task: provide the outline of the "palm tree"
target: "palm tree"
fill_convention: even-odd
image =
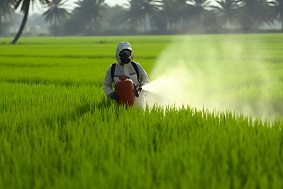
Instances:
[[[28,18],[29,10],[31,2],[31,1],[34,2],[34,0],[15,0],[14,7],[14,9],[16,9],[21,5],[20,11],[24,14],[24,16],[19,29],[15,37],[11,43],[14,44],[15,44],[20,37],[22,33]],[[38,0],[40,3],[44,5],[44,4],[48,4],[51,2],[48,0]]]
[[[210,7],[210,2],[207,0],[190,0],[186,3],[189,5],[189,10],[188,8],[189,13],[188,14],[194,17],[200,17],[203,13],[207,12],[207,8]]]
[[[215,27],[216,22],[215,17],[217,16],[210,11],[209,11],[211,8],[211,4],[210,6],[211,1],[207,0],[191,0],[187,1],[187,5],[188,3],[187,13],[190,19],[191,23],[190,28],[187,29],[190,31],[201,33],[205,32],[207,29]]]
[[[80,24],[84,32],[91,33],[94,31],[92,30],[99,31],[100,27],[100,21],[106,8],[105,0],[82,0],[75,3],[78,5],[73,12],[74,14],[74,18],[80,20]]]
[[[143,20],[144,16],[142,13],[141,15],[140,6],[139,0],[129,0],[128,3],[130,4],[126,4],[127,9],[124,16],[128,23],[129,21],[130,25],[130,29],[131,31],[135,31],[136,30],[139,23]]]
[[[236,10],[242,6],[240,2],[237,0],[217,0],[216,3],[218,4],[211,6],[214,10],[216,15],[218,16],[219,20],[221,20],[227,28],[229,23],[233,23],[233,20],[235,20],[235,16]]]
[[[6,16],[8,13],[8,15],[12,13],[13,9],[12,8],[12,0],[1,0],[0,3],[0,37],[2,34],[2,17]]]
[[[131,28],[133,29],[136,28],[137,24],[138,23],[142,21],[144,22],[144,31],[147,31],[147,17],[150,24],[151,29],[152,27],[152,16],[157,12],[158,12],[161,5],[161,1],[159,0],[130,0],[129,3],[128,8],[127,17],[131,24]]]
[[[264,22],[268,22],[266,20],[266,13],[267,1],[263,0],[239,0],[240,3],[243,3],[243,6],[237,10],[239,19],[244,30],[249,31],[252,29],[254,29],[262,23]]]
[[[127,28],[127,18],[125,16],[125,12],[126,12],[124,7],[120,6],[116,5],[118,6],[111,7],[107,7],[107,13],[104,18],[105,22],[106,22],[107,26],[110,30],[114,30],[115,31],[120,30],[118,31],[125,29],[126,26]]]
[[[125,28],[127,31],[129,28],[130,32],[131,33],[132,33],[136,31],[138,26],[144,21],[145,26],[146,24],[146,17],[144,14],[143,9],[146,7],[143,7],[143,0],[128,0],[128,3],[124,4],[126,8],[125,9],[125,10],[121,16],[120,20],[124,21],[130,27]],[[146,31],[146,25],[144,28],[145,28]],[[124,31],[125,33],[125,30]]]
[[[281,29],[283,32],[283,0],[273,0],[275,1],[271,1],[269,5],[271,9],[271,17],[274,19],[280,20],[278,21],[281,22]]]
[[[140,6],[141,4],[140,9],[141,15],[143,15],[144,19],[145,32],[146,30],[147,32],[147,18],[149,18],[150,27],[152,28],[152,19],[153,15],[159,11],[161,6],[161,1],[159,0],[143,0],[141,1],[140,2]]]
[[[49,5],[49,9],[43,14],[45,17],[45,21],[50,23],[54,22],[54,34],[57,35],[57,25],[61,20],[66,19],[69,14],[67,10],[63,8],[60,7],[69,0],[62,1],[64,0],[52,0],[51,4]]]
[[[187,6],[186,1],[188,0],[163,0],[161,10],[162,14],[164,17],[168,25],[169,30],[173,30],[177,23],[183,19],[187,14],[186,15]]]

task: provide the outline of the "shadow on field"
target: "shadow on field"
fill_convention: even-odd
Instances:
[[[100,111],[104,109],[112,108],[118,105],[115,105],[117,104],[111,101],[106,98],[102,98],[102,100],[94,103],[85,103],[80,106],[77,107],[75,113],[77,116],[81,116],[88,112],[93,113],[97,110]]]
[[[108,111],[108,109],[111,109],[111,111],[115,111],[118,109],[118,105],[115,103],[105,98],[104,98],[100,101],[99,101],[92,103],[87,102],[80,105],[76,107],[74,107],[73,111],[66,113],[60,114],[56,114],[54,118],[54,116],[45,118],[45,122],[46,124],[51,126],[56,122],[58,125],[63,126],[67,124],[69,122],[73,122],[84,116],[86,114],[96,114],[96,112],[101,112]]]

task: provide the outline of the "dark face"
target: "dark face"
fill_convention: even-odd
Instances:
[[[122,50],[119,54],[119,58],[120,56],[121,63],[126,64],[130,63],[131,61],[131,51],[127,49]]]

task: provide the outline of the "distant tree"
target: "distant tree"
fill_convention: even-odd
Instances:
[[[266,12],[267,2],[266,0],[240,0],[238,1],[244,5],[238,9],[237,10],[237,16],[241,25],[244,30],[245,31],[249,31],[256,28],[261,24],[265,22],[268,22],[266,18],[267,18]]]
[[[31,2],[31,1],[34,2],[34,0],[15,0],[14,3],[14,9],[17,9],[21,4],[21,8],[20,10],[24,15],[24,16],[19,29],[15,37],[11,43],[14,44],[17,42],[21,35],[23,31],[28,18],[29,10]],[[42,5],[47,4],[51,3],[50,2],[49,0],[38,0]]]
[[[270,25],[274,25],[273,24],[275,20],[279,20],[280,22],[280,16],[281,15],[277,14],[277,18],[272,16],[274,15],[274,10],[273,8],[275,7],[272,7],[273,3],[272,1],[266,0],[262,0],[261,6],[261,10],[262,14],[260,14],[260,17],[259,22],[262,23],[272,26]]]
[[[69,14],[67,10],[66,9],[61,7],[62,6],[69,0],[62,1],[64,0],[52,0],[51,4],[47,7],[49,7],[47,11],[43,14],[45,17],[45,21],[47,22],[54,23],[54,33],[56,36],[58,32],[57,30],[57,26],[59,22],[65,19],[66,19]]]
[[[129,4],[126,4],[127,11],[126,9],[125,15],[124,15],[127,20],[128,24],[129,22],[131,32],[136,31],[137,29],[138,24],[144,19],[144,16],[140,10],[141,6],[139,0],[128,0]]]
[[[122,33],[125,28],[127,28],[127,17],[125,16],[126,10],[124,7],[116,5],[117,6],[111,7],[107,7],[106,9],[108,10],[105,12],[105,16],[103,18],[105,21],[107,25],[105,27],[111,30],[112,31],[118,33],[116,32]]]
[[[1,0],[0,3],[0,37],[2,34],[2,20],[4,19],[1,19],[7,15],[10,15],[13,11],[12,4],[13,0]]]
[[[281,29],[283,32],[283,0],[274,0],[269,2],[270,12],[269,12],[272,19],[277,19],[281,24]]]
[[[160,11],[156,12],[152,18],[153,25],[153,29],[158,31],[159,32],[163,33],[167,33],[167,16],[164,10],[158,10]]]
[[[82,23],[81,22],[80,18],[79,18],[73,14],[71,14],[69,19],[66,20],[63,25],[63,34],[66,35],[77,35],[82,33],[83,31],[83,27],[84,27]]]
[[[150,25],[150,28],[152,28],[152,18],[160,9],[161,5],[161,1],[159,0],[143,0],[139,2],[141,3],[140,11],[142,16],[143,14],[144,20],[144,28],[146,32],[147,30],[147,17]]]
[[[128,6],[127,17],[130,23],[132,30],[135,30],[138,24],[139,23],[144,22],[144,31],[147,31],[147,22],[148,20],[151,27],[152,29],[152,18],[154,14],[158,11],[161,5],[161,1],[159,0],[130,0]]]
[[[218,17],[218,18],[222,23],[224,26],[228,27],[229,22],[230,23],[233,23],[236,18],[236,13],[237,9],[243,6],[238,0],[217,0],[216,3],[216,5],[213,5],[211,6],[215,13]]]
[[[102,18],[104,11],[106,11],[106,5],[104,0],[82,0],[75,3],[78,5],[73,12],[73,14],[74,14],[72,18],[80,22],[81,23],[77,23],[81,26],[81,31],[85,34],[91,34],[99,32],[101,30],[100,26]]]
[[[207,12],[207,8],[211,7],[210,6],[210,1],[206,0],[191,0],[187,1],[188,6],[189,4],[188,14],[193,17],[199,18],[204,12]]]
[[[210,3],[212,2],[208,0],[190,0],[188,1],[187,2],[188,6],[187,11],[188,16],[192,23],[190,26],[191,26],[189,30],[196,32],[202,32],[200,33],[206,32],[207,29],[215,25],[216,23],[215,18],[215,14],[214,14],[209,10],[212,9]]]
[[[187,7],[188,5],[186,3],[187,0],[163,0],[162,3],[161,12],[161,16],[162,14],[164,21],[165,19],[169,30],[173,30],[177,28],[176,27],[177,23],[187,16]]]

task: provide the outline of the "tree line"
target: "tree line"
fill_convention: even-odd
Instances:
[[[75,2],[75,7],[71,12],[63,6],[68,0],[0,0],[0,35],[1,37],[2,20],[11,14],[16,10],[20,10],[23,16],[19,29],[11,43],[16,43],[22,33],[28,18],[30,8],[35,1],[48,8],[42,14],[47,22],[51,24],[50,31],[52,35],[124,35],[147,34],[166,34],[189,33],[212,33],[238,31],[245,32],[257,31],[262,24],[272,25],[276,22],[281,23],[281,33],[283,30],[283,0],[130,0],[122,6],[111,7],[105,3],[105,0],[79,0]]]

